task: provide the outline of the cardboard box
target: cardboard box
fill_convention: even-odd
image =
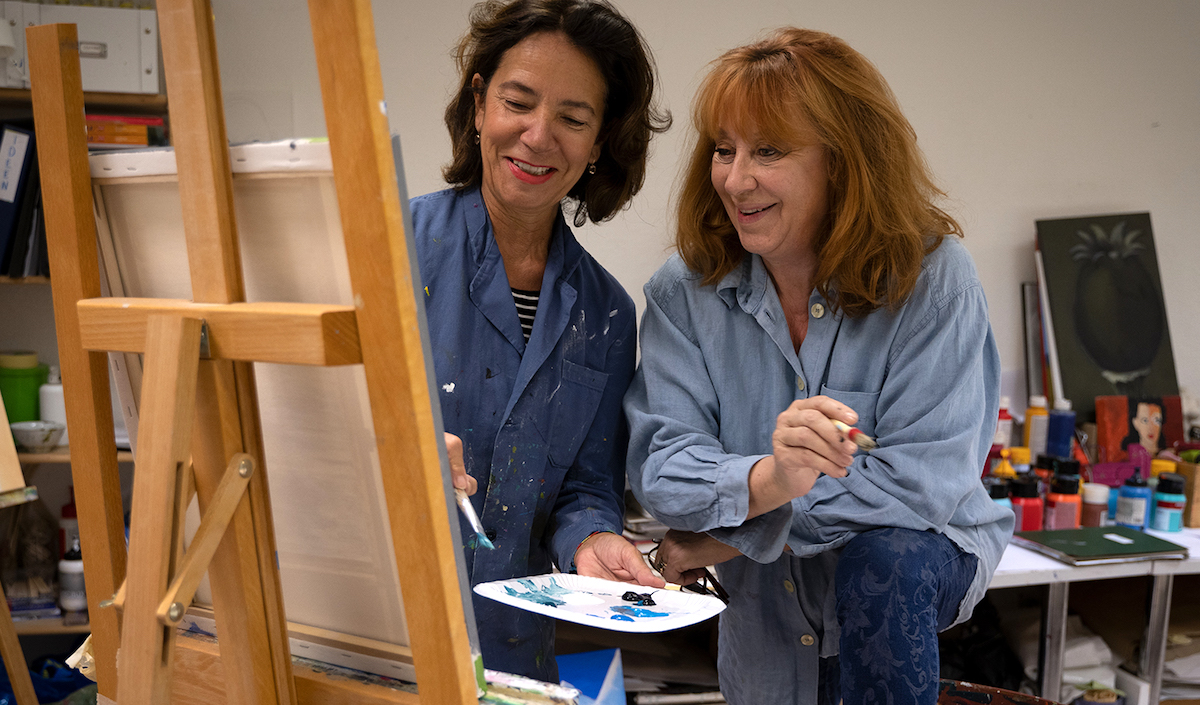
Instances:
[[[153,94],[160,93],[160,81],[157,16],[154,10],[132,8],[45,4],[5,0],[0,3],[0,10],[13,32],[16,51],[8,60],[0,77],[0,85],[15,88],[29,88],[24,30],[35,25],[57,23],[77,24],[83,91]]]
[[[1200,528],[1200,482],[1196,481],[1200,473],[1200,466],[1194,463],[1180,462],[1176,464],[1176,472],[1185,478],[1185,493],[1187,500],[1183,516],[1184,526],[1191,528]]]

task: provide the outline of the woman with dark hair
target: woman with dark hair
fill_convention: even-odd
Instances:
[[[977,476],[995,431],[1000,368],[983,291],[954,219],[934,204],[942,194],[933,183],[910,126],[880,73],[836,36],[786,27],[757,43],[731,50],[716,61],[699,89],[692,114],[697,133],[679,197],[676,254],[647,283],[641,362],[624,404],[632,427],[628,467],[633,491],[642,504],[671,529],[658,551],[654,566],[671,582],[692,583],[712,564],[732,601],[721,617],[718,659],[722,692],[730,703],[935,703],[938,691],[938,632],[967,618],[984,592],[1013,528],[1013,513],[990,501]],[[879,444],[870,453],[861,453],[835,422],[855,426]]]
[[[616,280],[579,245],[563,217],[562,206],[573,212],[575,225],[611,219],[642,187],[650,138],[668,127],[670,117],[653,106],[655,69],[643,39],[629,22],[604,0],[494,0],[476,5],[456,55],[462,82],[445,115],[454,155],[443,175],[453,188],[411,200],[411,209],[441,407],[454,484],[469,493],[495,550],[477,547],[473,531],[463,522],[465,561],[472,584],[559,570],[662,587],[632,544],[622,538],[624,462],[629,434],[620,405],[634,370],[636,325],[634,303]],[[474,603],[485,667],[557,682],[553,620],[477,597]]]

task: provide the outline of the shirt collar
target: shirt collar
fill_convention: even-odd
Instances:
[[[731,308],[736,304],[752,316],[762,307],[770,280],[768,272],[760,256],[756,254],[747,254],[734,269],[723,277],[716,285],[716,291],[719,297]]]
[[[463,205],[466,220],[468,236],[472,254],[477,264],[483,261],[489,245],[495,238],[479,186],[462,193]],[[559,278],[569,277],[578,266],[585,252],[567,225],[560,206],[553,226],[548,255],[547,269],[554,267],[561,263]]]

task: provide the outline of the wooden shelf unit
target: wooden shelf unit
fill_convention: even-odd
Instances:
[[[166,115],[168,111],[167,96],[163,94],[137,94],[94,92],[84,92],[85,109],[89,111],[103,111],[152,115]],[[23,107],[28,108],[31,104],[31,91],[27,89],[0,88],[0,107]]]
[[[14,625],[17,636],[38,635],[88,634],[91,630],[90,622],[79,624],[65,624],[62,617],[47,618],[32,620],[15,620]]]

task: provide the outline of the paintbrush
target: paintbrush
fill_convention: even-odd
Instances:
[[[837,429],[841,432],[847,435],[849,439],[855,443],[861,450],[869,452],[874,449],[878,448],[878,443],[873,439],[859,429],[850,426],[836,419],[831,419]]]
[[[456,502],[460,510],[466,518],[478,537],[479,544],[489,549],[494,549],[495,546],[487,536],[480,520],[471,502],[469,497],[464,490],[455,488]]]

